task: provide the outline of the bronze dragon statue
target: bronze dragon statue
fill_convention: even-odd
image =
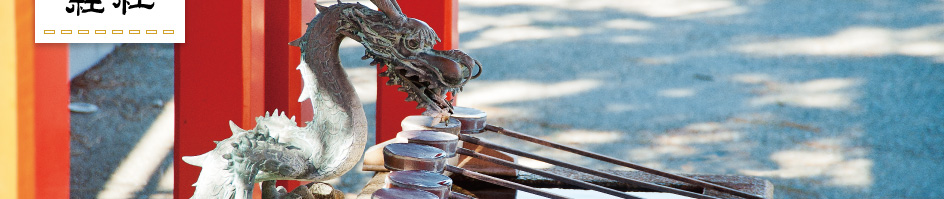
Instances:
[[[328,7],[316,5],[320,13],[308,24],[307,32],[289,45],[300,47],[302,59],[297,69],[301,72],[303,80],[303,91],[298,102],[310,99],[315,114],[313,120],[306,123],[306,127],[298,127],[293,118],[287,118],[284,113],[269,113],[256,119],[257,125],[254,129],[244,130],[230,122],[232,136],[216,143],[215,149],[201,155],[184,157],[186,163],[202,167],[193,198],[252,198],[253,183],[263,182],[263,195],[275,198],[296,198],[301,196],[285,192],[284,188],[275,188],[271,180],[288,180],[321,181],[338,177],[352,168],[361,159],[367,137],[367,123],[365,114],[352,85],[343,69],[338,55],[340,42],[344,37],[356,40],[365,46],[366,54],[363,59],[373,58],[372,64],[382,64],[387,66],[387,71],[379,74],[390,78],[388,85],[395,84],[401,86],[399,90],[409,94],[407,100],[419,102],[418,108],[427,108],[425,115],[448,118],[452,111],[452,105],[446,99],[446,94],[458,92],[466,82],[477,77],[483,71],[479,62],[459,50],[438,51],[431,49],[439,40],[434,31],[424,22],[404,16],[395,0],[371,0],[380,10],[372,9],[360,4],[341,3]]]

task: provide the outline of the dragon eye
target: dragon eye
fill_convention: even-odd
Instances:
[[[408,48],[413,49],[418,49],[420,46],[419,47],[420,43],[417,39],[407,39],[405,44],[406,44]]]

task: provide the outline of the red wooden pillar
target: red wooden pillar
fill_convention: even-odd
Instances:
[[[0,138],[0,179],[0,198],[17,198],[21,199],[44,198],[69,198],[70,155],[69,144],[69,117],[68,44],[34,44],[34,1],[18,0],[0,2],[0,48]]]
[[[297,47],[288,45],[288,43],[300,37],[306,28],[304,24],[308,22],[302,20],[302,0],[270,1],[265,2],[265,78],[265,111],[272,111],[277,110],[284,111],[290,116],[296,116],[296,122],[300,125],[305,125],[301,122],[310,121],[312,116],[310,108],[303,116],[300,104],[297,100],[301,90],[301,77],[296,68],[300,62],[300,51]],[[290,191],[302,183],[298,181],[278,181],[277,185],[283,186]],[[312,4],[310,1],[305,3]]]
[[[34,44],[35,49],[34,81],[35,85],[34,112],[33,124],[35,128],[34,134],[35,160],[35,172],[36,180],[34,184],[37,198],[69,198],[70,157],[70,113],[68,108],[69,100],[69,72],[68,65],[69,49],[68,44]]]
[[[189,198],[194,192],[192,185],[198,178],[200,168],[183,162],[180,157],[198,155],[211,150],[215,147],[212,141],[225,139],[232,134],[227,123],[231,120],[244,129],[254,128],[254,118],[264,113],[265,48],[264,37],[264,18],[265,0],[243,0],[225,3],[213,1],[186,1],[186,43],[175,45],[175,151],[174,155],[175,183],[174,198]]]
[[[289,115],[299,116],[300,112],[297,100],[298,95],[301,91],[301,82],[299,72],[295,69],[300,62],[300,52],[297,47],[289,46],[288,43],[301,36],[303,29],[301,21],[301,0],[288,0],[286,1],[266,1],[265,12],[265,58],[265,88],[266,92],[265,101],[265,110],[270,111],[277,109],[285,112]],[[297,118],[301,121],[308,121]]]
[[[457,29],[458,9],[458,0],[419,1],[415,0],[410,1],[402,0],[398,2],[404,14],[409,17],[418,19],[423,21],[433,28],[442,41],[433,47],[438,50],[446,50],[458,48],[458,33]],[[378,77],[376,143],[380,143],[395,137],[397,132],[401,130],[400,124],[403,119],[408,116],[421,114],[424,110],[415,108],[418,104],[415,102],[404,102],[408,94],[397,91],[398,86],[389,86],[385,85],[389,78],[383,77]],[[387,68],[380,68],[378,73]]]

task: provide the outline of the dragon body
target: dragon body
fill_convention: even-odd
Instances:
[[[277,111],[256,118],[256,128],[245,130],[230,122],[232,136],[216,143],[215,149],[201,155],[184,157],[186,163],[202,167],[193,198],[251,198],[254,183],[273,180],[289,180],[322,181],[338,177],[352,168],[361,158],[367,138],[367,123],[365,114],[352,85],[343,69],[338,55],[340,42],[345,37],[354,39],[364,45],[367,50],[364,59],[373,58],[372,64],[387,64],[387,71],[380,74],[391,78],[389,84],[401,85],[400,91],[410,94],[407,100],[414,101],[428,110],[423,114],[448,117],[452,110],[452,105],[445,100],[446,92],[458,92],[467,81],[478,76],[482,69],[478,62],[459,50],[438,51],[431,49],[439,40],[431,28],[421,21],[405,17],[394,0],[373,0],[381,11],[374,10],[360,4],[339,3],[330,7],[318,6],[319,14],[311,21],[305,35],[289,44],[300,47],[303,59],[297,69],[301,72],[304,86],[299,102],[310,100],[315,116],[301,128],[296,123],[294,117],[290,118]],[[275,192],[262,195],[279,198],[291,198],[298,195],[287,194],[282,187]]]

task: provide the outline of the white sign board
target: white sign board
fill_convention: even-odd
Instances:
[[[35,0],[35,43],[184,43],[185,27],[184,22],[185,8],[184,0]]]

